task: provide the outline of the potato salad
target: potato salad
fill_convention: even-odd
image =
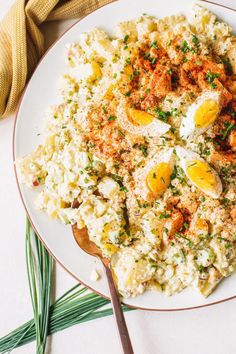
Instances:
[[[205,8],[195,5],[188,17],[177,15],[159,19],[143,14],[140,18],[118,24],[115,34],[112,38],[101,29],[94,29],[86,33],[78,34],[78,41],[67,45],[68,72],[62,77],[60,87],[61,103],[50,108],[46,118],[46,139],[35,151],[17,161],[17,169],[21,181],[31,188],[38,189],[36,208],[50,217],[70,225],[77,224],[78,229],[86,228],[90,238],[101,250],[104,256],[111,260],[112,269],[120,294],[125,297],[135,296],[151,288],[168,295],[173,295],[188,287],[196,288],[205,297],[209,295],[220,281],[234,272],[236,268],[236,186],[236,39],[232,35],[230,26],[219,20]]]

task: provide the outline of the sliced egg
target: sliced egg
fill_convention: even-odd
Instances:
[[[135,171],[133,175],[135,183],[135,194],[145,200],[149,201],[161,197],[169,186],[174,165],[173,149],[171,148],[160,153],[147,162],[146,166]]]
[[[221,107],[221,101],[219,92],[209,91],[205,91],[202,95],[198,97],[197,101],[192,104],[189,108],[186,114],[181,123],[180,129],[180,133],[181,137],[186,139],[187,137],[196,136],[201,134],[207,130],[215,121],[220,113]]]
[[[171,127],[170,125],[159,120],[149,113],[145,111],[139,110],[132,108],[127,108],[125,100],[121,100],[121,101],[118,107],[117,114],[119,118],[119,123],[122,128],[130,133],[147,137],[154,137],[163,135],[168,132]]]
[[[128,116],[131,121],[134,125],[143,126],[149,125],[153,120],[154,119],[153,115],[150,114],[145,111],[139,110],[133,108],[129,108],[128,111]]]
[[[187,177],[191,182],[194,185],[204,193],[209,196],[216,199],[219,197],[222,192],[222,184],[220,179],[216,171],[209,166],[209,164],[196,153],[185,149],[181,147],[176,147],[176,153],[180,160],[180,165]]]

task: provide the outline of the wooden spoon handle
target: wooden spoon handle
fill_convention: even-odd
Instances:
[[[111,301],[117,325],[124,354],[134,354],[132,347],[126,323],[124,316],[119,298],[113,278],[112,273],[108,265],[104,265],[106,272],[109,288],[111,297]]]

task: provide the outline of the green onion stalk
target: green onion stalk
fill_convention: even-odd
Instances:
[[[36,354],[44,354],[48,336],[77,324],[103,317],[109,316],[113,313],[110,305],[110,301],[94,293],[91,293],[86,287],[79,283],[70,289],[53,303],[51,303],[53,270],[53,259],[42,244],[32,228],[27,219],[26,228],[26,258],[28,279],[34,318],[30,320],[0,339],[0,353],[10,353],[16,348],[36,340]],[[123,305],[124,312],[132,310]]]

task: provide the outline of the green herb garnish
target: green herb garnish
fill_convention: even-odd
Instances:
[[[228,136],[231,131],[231,130],[235,130],[236,128],[236,124],[231,123],[227,122],[224,122],[225,128],[227,128],[223,131],[222,132],[223,134],[221,139],[224,140],[225,140],[227,136]]]
[[[36,235],[27,220],[26,239],[26,255],[30,287],[32,294],[33,307],[35,312],[35,319],[31,319],[0,339],[0,352],[5,353],[10,352],[14,349],[28,343],[35,341],[37,346],[36,350],[37,354],[44,354],[47,336],[63,330],[77,324],[82,323],[98,318],[109,316],[113,313],[111,308],[104,308],[104,306],[109,304],[109,300],[87,290],[88,289],[79,283],[63,294],[54,304],[50,305],[50,300],[52,277],[53,260]],[[124,306],[122,310],[127,311],[132,310]],[[37,290],[36,283],[38,284]]]
[[[166,112],[160,109],[161,108],[157,108],[153,110],[155,111],[154,112],[157,114],[158,118],[164,122],[167,122],[169,117],[171,116],[171,112],[170,111],[166,111]]]
[[[183,53],[186,53],[190,51],[191,49],[186,40],[184,40],[181,44],[180,48]]]
[[[165,211],[163,212],[159,215],[159,220],[164,219],[170,218],[171,216],[169,213],[168,215],[166,211]]]
[[[118,118],[116,116],[112,115],[111,114],[108,118],[108,121],[111,122],[116,120]]]
[[[157,45],[157,41],[153,41],[150,46],[152,48],[156,48],[154,49],[158,50],[161,48]]]
[[[214,89],[218,88],[217,87],[217,86],[214,82],[215,78],[219,78],[220,76],[220,74],[218,73],[213,73],[209,71],[208,71],[206,75],[205,76],[206,81],[209,83],[210,83],[211,87]]]
[[[129,35],[127,35],[129,34],[125,35],[124,40],[124,42],[126,45],[129,39]]]
[[[117,129],[118,134],[124,138],[125,136],[125,135],[121,130]]]

